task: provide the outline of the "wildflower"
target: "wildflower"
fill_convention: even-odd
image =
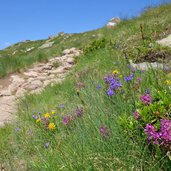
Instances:
[[[151,96],[148,94],[144,94],[146,95],[142,95],[140,98],[140,99],[144,104],[149,105],[150,105],[151,101]]]
[[[69,116],[65,116],[64,118],[63,116],[63,124],[66,125],[69,123],[70,119],[70,117]]]
[[[33,120],[34,119],[38,119],[38,116],[34,115],[32,115]]]
[[[155,144],[159,144],[165,147],[169,147],[171,144],[171,120],[167,119],[161,119],[160,122],[160,130],[156,131],[156,130],[152,124],[147,124],[144,130],[144,131],[148,138],[147,138],[149,142],[153,142]]]
[[[49,142],[46,142],[44,145],[45,148],[48,148],[50,144]]]
[[[150,90],[146,90],[146,94],[150,94]]]
[[[99,85],[98,83],[97,89],[99,90],[101,87],[100,83]]]
[[[111,75],[108,76],[104,78],[107,84],[108,82],[109,86],[109,89],[107,91],[107,95],[109,96],[113,96],[114,95],[114,91],[116,91],[119,87],[123,87],[122,86],[121,82],[119,82],[119,78],[114,77],[116,76],[109,76]]]
[[[165,83],[165,84],[170,85],[171,85],[171,81],[170,80],[166,80]]]
[[[117,75],[119,73],[118,70],[114,70],[113,73],[113,75]]]
[[[16,133],[20,130],[19,129],[18,127],[14,129],[15,134]]]
[[[39,119],[36,119],[36,123],[39,123],[41,120],[41,118],[37,118]]]
[[[50,115],[51,114],[48,113],[44,114],[44,118],[48,119],[49,117],[50,119]]]
[[[139,76],[137,79],[138,82],[141,82],[142,80],[141,76],[140,78]]]
[[[106,128],[108,127],[102,126],[99,128],[100,134],[101,136],[105,138],[110,138],[110,135],[111,133],[110,129]]]
[[[83,108],[81,107],[79,108],[77,108],[75,112],[76,116],[81,117],[83,113]]]
[[[114,94],[114,92],[110,89],[108,90],[107,91],[107,95],[109,96],[113,96]]]
[[[60,108],[64,108],[64,104],[60,104],[59,107]]]
[[[54,130],[55,128],[55,124],[53,123],[49,123],[48,128],[50,130]]]
[[[156,130],[152,124],[147,124],[144,130],[144,131],[148,138],[148,140],[149,144],[152,140],[154,144],[159,144],[159,141],[158,141],[160,137],[160,135],[157,131],[156,133]]]
[[[38,112],[38,115],[41,115],[41,112]]]
[[[136,120],[140,119],[140,116],[138,112],[136,110],[133,114]]]
[[[55,111],[51,111],[51,114],[54,115],[55,113]]]
[[[124,77],[124,81],[127,82],[132,80],[134,75],[135,74],[131,74],[128,76]]]

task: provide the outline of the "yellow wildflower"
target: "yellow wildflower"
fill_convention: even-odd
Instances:
[[[50,130],[54,130],[55,128],[55,124],[53,123],[49,123],[48,128]]]
[[[42,120],[39,118],[37,120],[36,118],[36,123],[38,123]]]
[[[47,114],[44,114],[44,118],[50,118],[50,114],[49,113],[45,113]]]
[[[52,111],[51,114],[54,115],[55,113],[55,111]]]
[[[114,70],[113,73],[115,75],[117,75],[119,73],[118,70]]]
[[[170,80],[166,80],[165,83],[169,85],[171,85],[171,81]]]

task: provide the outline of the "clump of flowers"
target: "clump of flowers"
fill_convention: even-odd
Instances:
[[[158,144],[163,146],[168,147],[171,145],[171,120],[167,119],[161,119],[160,122],[160,129],[157,131],[152,124],[147,124],[144,130],[144,131],[147,136],[147,138],[150,143],[152,142],[154,144]]]
[[[109,85],[109,89],[107,91],[107,95],[109,96],[113,96],[114,95],[116,90],[121,87],[122,87],[122,83],[118,80],[121,80],[116,76],[118,75],[110,75],[108,76],[107,76],[104,78],[106,83]]]
[[[145,94],[141,96],[140,99],[142,102],[143,103],[146,105],[150,105],[151,101],[151,97],[150,94]]]
[[[133,81],[134,74],[131,74],[129,75],[125,77],[124,76],[124,81],[127,82],[131,81],[132,79]]]
[[[143,135],[146,140],[147,138],[147,142],[154,145],[159,145],[157,146],[161,148],[161,150],[166,149],[170,149],[171,147],[171,110],[170,106],[171,98],[171,94],[169,93],[165,90],[157,91],[159,90],[153,90],[149,91],[149,89],[147,92],[140,97],[140,102],[137,102],[137,109],[133,114],[134,117],[133,124],[128,124],[128,126],[126,127],[134,126],[130,128],[136,132],[135,130],[140,131],[142,135],[143,138]],[[153,101],[152,99],[153,96]]]
[[[75,120],[76,118],[81,117],[82,117],[83,113],[83,108],[81,107],[77,107],[77,108],[73,114],[71,114],[73,115],[63,116],[62,121],[64,125],[68,125],[70,122]]]

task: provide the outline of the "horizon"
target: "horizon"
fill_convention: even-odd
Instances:
[[[49,36],[58,34],[59,32],[72,33],[80,33],[89,31],[97,29],[102,27],[106,25],[109,20],[114,17],[118,17],[122,19],[129,19],[138,16],[143,12],[145,8],[159,5],[165,3],[170,2],[170,0],[166,1],[158,0],[142,0],[140,3],[134,0],[130,3],[123,0],[119,2],[108,0],[108,2],[103,2],[103,0],[94,0],[93,2],[89,0],[80,2],[79,0],[73,0],[69,2],[56,1],[52,0],[47,0],[34,2],[34,0],[30,0],[29,2],[22,2],[22,0],[16,0],[15,2],[11,2],[7,1],[1,2],[0,11],[1,17],[0,40],[0,50],[4,49],[18,42],[26,40],[32,40],[30,41],[45,39]]]

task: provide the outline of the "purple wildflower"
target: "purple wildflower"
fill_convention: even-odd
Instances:
[[[140,78],[139,76],[137,79],[138,82],[141,82],[142,80],[141,76]]]
[[[14,129],[15,134],[16,133],[20,130],[19,129],[18,127]]]
[[[152,124],[147,124],[144,130],[145,133],[148,137],[148,142],[150,143],[152,140],[154,144],[159,144],[158,140],[160,139],[160,135],[157,131],[156,133],[156,130]]]
[[[107,95],[109,96],[113,96],[115,91],[120,87],[122,87],[121,81],[120,83],[119,80],[121,80],[114,75],[110,76],[111,75],[108,76],[104,78],[107,84],[108,82],[109,86],[109,89],[107,91]]]
[[[171,120],[167,119],[163,119],[162,118],[160,127],[161,135],[162,143],[167,144],[171,144]]]
[[[83,108],[81,107],[76,109],[75,113],[77,117],[81,117],[83,114]]]
[[[124,81],[127,82],[132,80],[134,75],[135,74],[131,74],[128,76],[124,77]]]
[[[70,119],[70,117],[68,116],[64,116],[63,119],[63,124],[66,125],[69,123]]]
[[[38,120],[38,116],[34,115],[32,115],[32,118],[36,120],[37,118]]]
[[[114,94],[113,90],[109,89],[108,91],[107,89],[107,95],[109,96],[113,96]]]
[[[140,116],[138,112],[136,110],[133,114],[136,120],[140,119]]]
[[[99,129],[100,133],[101,136],[105,138],[110,138],[111,133],[110,129],[106,128],[105,126],[101,126]]]
[[[146,90],[146,94],[150,94],[150,90]]]
[[[165,147],[169,147],[171,144],[171,120],[167,119],[162,119],[160,122],[160,130],[156,131],[153,125],[151,124],[147,124],[144,130],[144,131],[148,138],[147,138],[149,142],[153,142],[155,144],[159,144]]]
[[[60,104],[59,107],[60,108],[64,108],[64,104]]]
[[[149,105],[150,105],[151,101],[151,96],[148,94],[144,94],[146,95],[142,95],[140,98],[140,99],[144,104]]]
[[[101,89],[101,85],[99,83],[97,87],[98,90]]]

